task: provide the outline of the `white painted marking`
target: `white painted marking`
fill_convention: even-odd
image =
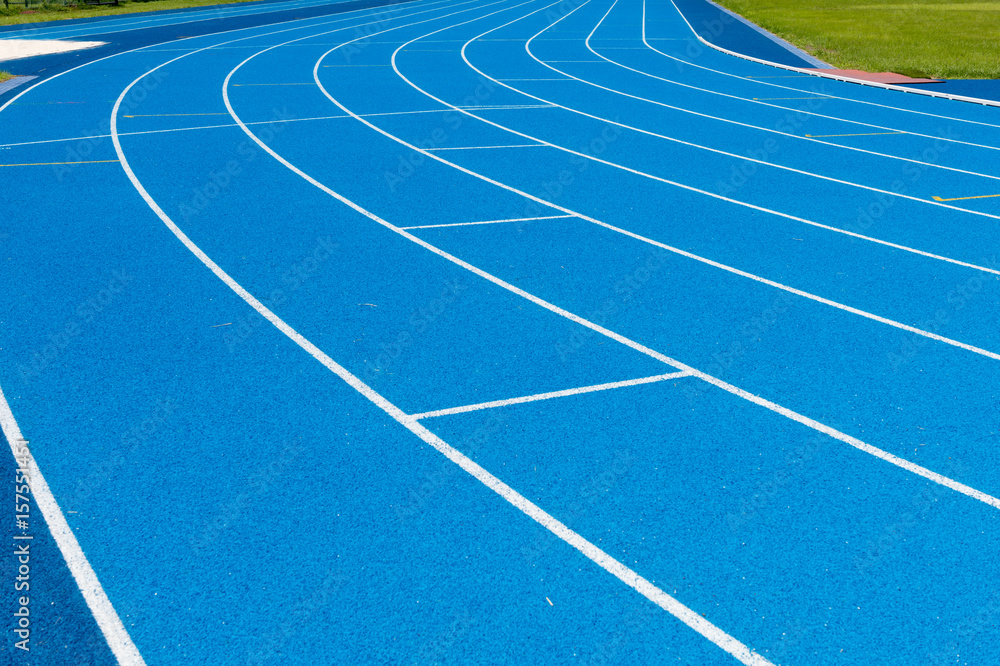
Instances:
[[[530,148],[545,147],[541,144],[518,144],[516,145],[493,145],[471,146],[450,147],[438,148],[428,148],[427,150],[432,152],[441,151],[452,151],[475,150],[500,149]]]
[[[692,376],[690,372],[676,372],[648,377],[563,390],[462,406],[432,411],[410,415],[411,419],[418,420],[494,408],[571,396],[620,388],[653,383]]]
[[[484,105],[460,106],[457,108],[476,110],[495,110],[524,109],[547,108],[556,108],[549,104],[525,104],[521,105]],[[386,67],[391,67],[391,65],[386,65]]]
[[[561,215],[515,218],[494,220],[444,224],[398,227],[404,230],[468,226],[482,225],[529,221],[555,219],[562,219],[575,217],[577,216],[565,214]]]
[[[0,425],[15,458],[21,462],[26,461],[32,495],[73,577],[110,648],[121,666],[144,666],[145,662],[116,612],[66,520],[25,441],[1,388],[0,389]]]

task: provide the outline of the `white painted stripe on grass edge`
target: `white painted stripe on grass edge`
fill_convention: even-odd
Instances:
[[[531,402],[571,396],[620,388],[659,382],[679,378],[691,376],[690,372],[677,372],[635,379],[563,390],[488,402],[450,408],[411,415],[411,419],[416,420],[456,414]]]
[[[121,666],[145,666],[145,662],[111,603],[67,522],[27,445],[1,388],[0,389],[0,425],[15,458],[19,463],[26,459],[31,491],[49,529],[71,573],[112,652]]]

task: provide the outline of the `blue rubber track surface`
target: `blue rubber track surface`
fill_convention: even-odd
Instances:
[[[4,652],[15,665],[84,664],[993,664],[1000,638],[1000,174],[999,109],[819,79],[720,54],[699,43],[673,3],[660,0],[418,0],[165,41],[101,58],[6,95],[0,109],[1,277],[0,388],[43,476],[110,605],[100,611],[79,587],[33,502],[27,529],[14,524],[15,458],[3,456],[4,542],[31,533],[31,652],[17,648],[14,546],[4,545]],[[117,621],[135,652],[104,637]]]

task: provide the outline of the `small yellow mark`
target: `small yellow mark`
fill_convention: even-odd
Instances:
[[[962,200],[983,198],[987,198],[1000,197],[1000,194],[994,194],[990,195],[983,195],[966,197],[950,198],[945,199],[937,196],[933,196],[932,199],[941,202]]]
[[[115,163],[120,160],[101,160],[99,161],[90,161],[68,162],[40,163],[9,164],[0,164],[0,167],[15,167],[34,166],[57,165],[66,165],[104,163]]]
[[[905,132],[885,132],[883,133],[870,133],[848,134],[824,135],[817,135],[805,134],[805,137],[813,138],[836,137],[865,136],[890,135],[905,134]]]
[[[545,597],[548,602],[551,605],[549,606],[554,606],[554,605],[551,600],[547,597]]]

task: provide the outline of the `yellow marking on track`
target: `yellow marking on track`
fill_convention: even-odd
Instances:
[[[871,133],[849,134],[823,135],[817,135],[805,134],[805,137],[814,138],[839,137],[864,136],[891,135],[905,134],[905,132],[885,132],[883,133]]]
[[[987,198],[1000,197],[1000,194],[993,194],[991,195],[984,195],[964,197],[952,198],[943,198],[936,196],[931,197],[936,201],[943,202],[952,201],[974,199],[983,198]]]
[[[149,117],[170,117],[193,116],[209,116],[230,115],[227,113],[223,113],[201,113],[179,114],[150,114],[128,115],[123,116],[126,118]]]
[[[39,163],[9,164],[0,164],[0,167],[17,167],[34,166],[57,165],[83,164],[106,163],[116,163],[120,161],[116,159],[114,160],[86,161],[70,162]]]

